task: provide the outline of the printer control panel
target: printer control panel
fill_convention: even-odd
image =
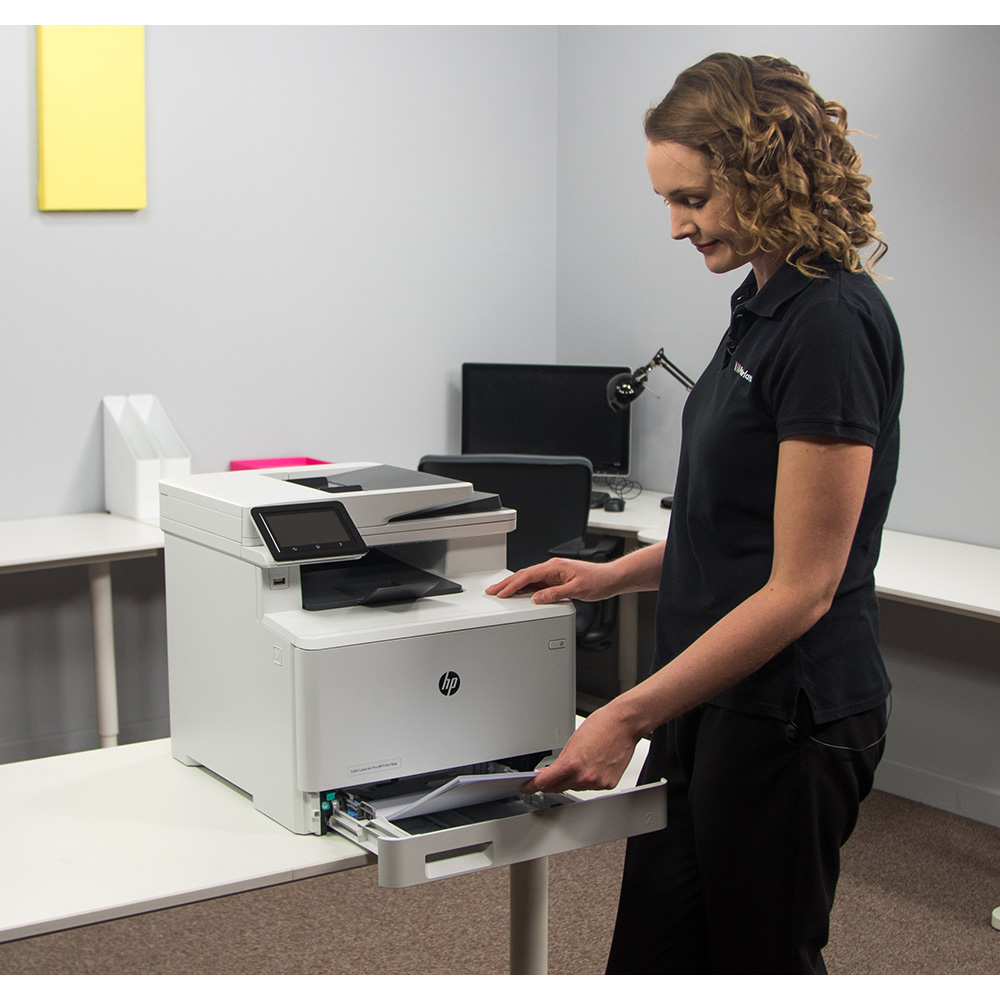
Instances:
[[[276,562],[299,562],[306,560],[356,559],[367,553],[368,547],[343,504],[334,500],[319,501],[255,507],[251,509],[251,516],[265,544]]]

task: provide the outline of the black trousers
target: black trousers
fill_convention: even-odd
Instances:
[[[860,802],[869,793],[884,744],[886,707],[817,727],[803,702],[793,724],[704,705],[655,731],[641,781],[668,778],[668,826],[628,841],[618,916],[607,969],[608,974],[825,974],[821,951],[828,941],[829,919],[840,869],[839,852],[855,826]]]

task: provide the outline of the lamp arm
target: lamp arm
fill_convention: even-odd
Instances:
[[[668,359],[661,348],[657,353],[649,364],[645,369],[645,375],[642,380],[644,381],[652,367],[657,366],[662,368],[671,374],[678,382],[684,386],[687,391],[691,391],[694,385],[694,381]]]

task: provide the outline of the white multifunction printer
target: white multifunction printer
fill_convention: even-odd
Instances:
[[[487,586],[505,576],[506,533],[515,528],[515,512],[466,483],[376,463],[340,463],[195,475],[162,480],[160,487],[161,526],[165,534],[168,650],[172,752],[181,763],[203,766],[250,795],[256,808],[297,834],[342,833],[378,855],[382,885],[407,885],[478,868],[509,864],[662,827],[666,822],[664,788],[654,785],[605,794],[520,795],[524,775],[560,749],[573,731],[575,718],[575,628],[572,602],[539,607],[525,596],[501,600],[484,594]]]

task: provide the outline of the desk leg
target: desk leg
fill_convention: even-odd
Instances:
[[[510,975],[546,975],[548,970],[547,964],[548,944],[548,857],[510,865]]]
[[[618,655],[618,676],[620,693],[627,691],[636,685],[638,678],[639,596],[635,593],[626,593],[619,596]]]
[[[89,564],[90,590],[93,622],[94,652],[98,718],[98,732],[101,747],[117,747],[119,724],[118,715],[116,670],[110,565],[107,561]]]
[[[626,593],[619,596],[618,617],[618,671],[619,693],[624,693],[636,685],[638,680],[639,595],[635,593]],[[635,540],[626,540],[624,548],[626,555],[639,547]]]

